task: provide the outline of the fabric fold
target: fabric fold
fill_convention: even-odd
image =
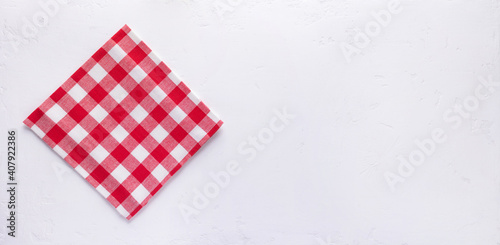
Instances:
[[[30,128],[113,205],[122,216],[130,220],[184,164],[216,133],[223,123],[151,50],[128,26],[124,26],[108,41],[48,98],[23,121]]]

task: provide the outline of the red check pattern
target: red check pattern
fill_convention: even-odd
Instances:
[[[131,30],[128,26],[124,26],[59,88],[34,111],[24,122],[30,128],[62,157],[117,209],[119,213],[128,219],[132,218],[150,199],[220,127],[223,123],[190,90]]]

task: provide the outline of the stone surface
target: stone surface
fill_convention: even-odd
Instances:
[[[444,244],[467,245],[500,243],[500,113],[499,63],[500,3],[488,0],[420,1],[357,1],[299,0],[279,1],[257,0],[244,1],[226,0],[99,1],[69,0],[54,5],[52,1],[5,0],[0,8],[0,190],[6,190],[6,129],[15,128],[19,134],[18,238],[7,237],[4,222],[0,222],[0,244],[168,244],[172,245],[241,244],[413,245]],[[225,122],[224,128],[171,180],[131,222],[126,221],[87,183],[33,133],[21,121],[124,24],[128,24]],[[8,192],[0,191],[0,220],[6,220]],[[295,117],[284,117],[283,108]],[[490,83],[490,90],[480,86]]]

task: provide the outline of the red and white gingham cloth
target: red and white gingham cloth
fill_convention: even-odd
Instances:
[[[132,218],[185,162],[198,151],[203,144],[219,129],[222,123],[190,90],[131,30],[128,26],[124,26],[59,88],[23,122],[29,127],[64,159],[116,208],[119,213],[128,219]]]

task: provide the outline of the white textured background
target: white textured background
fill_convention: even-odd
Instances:
[[[220,0],[104,1],[68,0],[30,37],[22,27],[45,10],[37,0],[0,0],[0,244],[139,244],[200,245],[223,244],[256,245],[276,244],[333,245],[499,245],[500,238],[500,88],[466,116],[458,126],[443,119],[449,109],[464,102],[480,84],[480,77],[491,77],[492,82],[500,82],[499,56],[500,4],[498,0],[452,0],[401,1],[400,11],[355,55],[344,56],[341,45],[359,45],[355,38],[374,22],[372,12],[386,11],[388,1],[306,0]],[[128,24],[225,122],[221,130],[152,200],[131,222],[126,221],[87,183],[21,122],[26,117],[124,24]],[[6,133],[12,127],[19,132],[18,238],[6,236]],[[445,131],[447,139],[417,166],[392,191],[384,176],[389,172],[398,174],[399,156],[407,157],[418,148],[413,141],[428,138],[437,127]],[[193,206],[194,190],[201,190],[211,183],[210,172],[222,171],[230,160],[241,163],[241,172],[194,216],[184,217],[178,207]],[[284,108],[296,116],[253,160],[237,151],[237,146],[264,129],[274,116],[273,110]]]

